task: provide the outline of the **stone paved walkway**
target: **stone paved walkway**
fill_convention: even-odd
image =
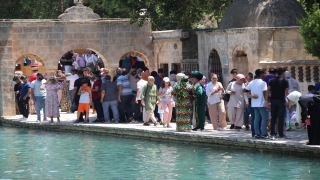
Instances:
[[[160,125],[156,127],[152,125],[153,126],[143,126],[142,123],[136,124],[114,124],[94,123],[86,124],[80,123],[75,125],[72,123],[76,118],[76,113],[73,114],[61,113],[61,123],[54,123],[52,124],[48,122],[38,123],[36,121],[36,116],[32,114],[27,122],[21,122],[19,123],[34,125],[38,125],[46,127],[54,126],[56,129],[62,126],[65,126],[69,128],[73,128],[75,126],[81,128],[81,131],[90,131],[95,129],[95,128],[99,129],[103,128],[108,129],[117,130],[116,132],[114,131],[117,135],[121,135],[121,133],[128,135],[131,131],[135,133],[141,133],[142,136],[147,136],[149,135],[144,133],[148,133],[153,134],[157,133],[157,137],[165,139],[170,139],[170,137],[164,137],[171,134],[171,136],[180,136],[176,140],[180,139],[197,138],[202,139],[204,143],[207,142],[213,144],[221,144],[230,146],[239,144],[239,145],[250,148],[252,146],[255,148],[259,148],[268,150],[272,149],[276,149],[278,147],[284,152],[288,150],[292,151],[296,151],[302,153],[311,153],[317,156],[320,156],[320,146],[309,146],[305,145],[308,139],[306,130],[301,130],[285,132],[290,139],[275,140],[263,139],[257,139],[251,137],[251,131],[245,131],[247,130],[239,131],[231,130],[217,131],[213,130],[211,124],[207,124],[204,131],[178,132],[175,131],[175,123],[172,123],[172,128],[164,128]],[[3,119],[11,122],[16,122],[22,116],[12,116],[8,117],[3,117]],[[96,119],[96,115],[92,115],[90,112],[90,123]],[[118,132],[122,130],[127,132]],[[297,150],[292,150],[293,147]],[[76,129],[72,131],[78,131]],[[192,141],[197,141],[195,140],[189,140]]]

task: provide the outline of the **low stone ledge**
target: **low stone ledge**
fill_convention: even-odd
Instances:
[[[83,124],[62,123],[58,124],[42,123],[31,123],[23,122],[12,120],[1,119],[0,124],[4,126],[9,126],[33,129],[38,129],[55,131],[70,132],[84,133],[104,135],[110,135],[140,139],[165,141],[185,143],[198,145],[215,146],[219,145],[225,146],[229,148],[239,149],[260,150],[268,152],[273,152],[287,154],[292,154],[304,156],[313,156],[320,157],[320,148],[312,146],[297,145],[289,144],[284,144],[251,139],[241,139],[226,137],[216,137],[212,135],[208,135],[192,134],[182,133],[174,131],[167,131],[165,132],[149,130],[129,128],[109,127],[105,127],[92,125],[88,124],[82,125]]]

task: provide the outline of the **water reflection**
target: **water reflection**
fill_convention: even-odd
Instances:
[[[319,162],[317,159],[311,159],[288,156],[269,154],[261,152],[254,152],[238,151],[227,148],[198,146],[172,143],[158,142],[103,136],[40,131],[0,127],[0,179],[229,179],[233,178],[240,179],[277,179],[281,178],[292,179],[313,179],[319,177],[320,173]]]

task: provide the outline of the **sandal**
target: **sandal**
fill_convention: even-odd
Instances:
[[[172,125],[171,127],[168,123],[167,128],[172,128]]]
[[[155,121],[154,126],[156,126],[160,123],[156,122]]]

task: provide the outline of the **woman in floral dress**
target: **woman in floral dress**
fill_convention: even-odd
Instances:
[[[176,111],[176,127],[177,131],[190,131],[192,128],[192,112],[193,108],[192,103],[192,87],[188,82],[188,77],[181,73],[177,74],[177,80],[179,84],[174,88],[173,96],[174,95],[176,99],[176,105],[175,103]]]
[[[70,81],[68,80],[64,82],[63,85],[62,94],[62,98],[60,104],[61,112],[69,112],[70,107],[70,103],[68,94],[69,90],[69,85]]]
[[[50,77],[46,85],[45,84],[45,88],[47,92],[46,100],[45,103],[46,117],[50,117],[51,119],[51,123],[53,123],[53,118],[57,118],[57,121],[60,122],[59,102],[58,97],[58,90],[61,89],[61,85],[59,83],[54,77]]]

